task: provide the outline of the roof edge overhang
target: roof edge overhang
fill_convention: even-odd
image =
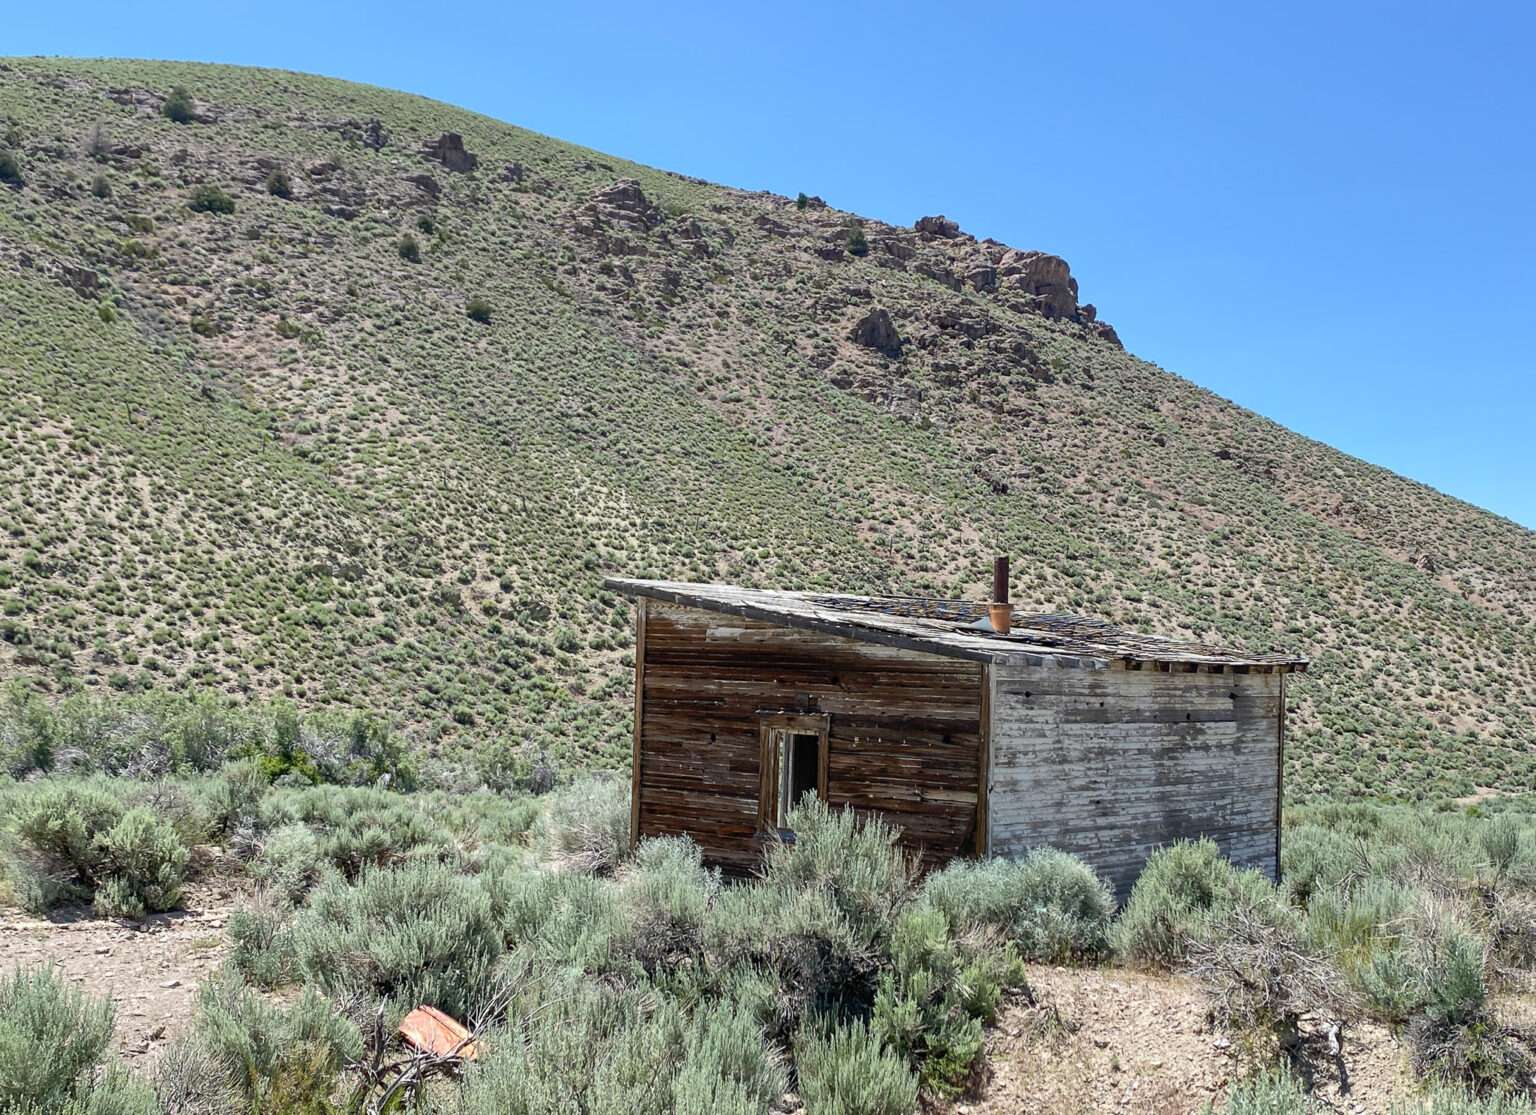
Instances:
[[[909,633],[851,619],[828,619],[815,614],[757,604],[749,600],[723,600],[703,590],[751,591],[732,586],[662,582],[609,576],[603,579],[604,588],[635,598],[648,598],[693,608],[919,652],[986,663],[1098,670],[1111,668],[1168,673],[1277,673],[1306,672],[1309,661],[1299,658],[1244,661],[1239,655],[1227,662],[1199,656],[1109,655],[1101,657],[1016,645],[988,646],[993,640],[981,635],[950,640]],[[798,599],[798,594],[784,594]]]

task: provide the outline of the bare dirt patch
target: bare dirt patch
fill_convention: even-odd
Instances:
[[[116,1033],[118,1050],[129,1059],[153,1059],[186,1025],[192,1015],[198,986],[217,969],[230,949],[225,925],[234,902],[225,887],[189,887],[182,910],[147,917],[143,922],[95,918],[88,909],[60,910],[43,919],[10,908],[0,908],[0,972],[37,965],[53,965],[64,977],[89,994],[111,999],[117,1008]]]
[[[1204,1111],[1209,1102],[1220,1110],[1229,1086],[1245,1074],[1234,1039],[1210,1026],[1202,990],[1187,978],[1113,969],[1077,969],[1031,966],[1029,977],[1037,1005],[1015,1005],[1006,1010],[989,1038],[989,1072],[976,1097],[956,1102],[949,1110],[956,1115],[1002,1115],[1025,1111],[1047,1115],[1111,1112],[1133,1115],[1177,1115]],[[1315,1092],[1336,1110],[1354,1115],[1378,1115],[1411,1087],[1401,1052],[1392,1036],[1381,1027],[1357,1022],[1346,1029],[1341,1060],[1329,1057],[1317,1027],[1302,1020]]]

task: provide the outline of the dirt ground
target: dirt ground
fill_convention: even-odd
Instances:
[[[51,964],[85,992],[111,998],[117,1009],[117,1048],[131,1062],[154,1058],[168,1040],[177,1035],[192,1015],[198,985],[217,969],[230,948],[224,924],[235,902],[225,888],[189,887],[184,900],[185,909],[146,918],[142,923],[94,917],[90,910],[57,910],[45,919],[0,906],[0,972],[38,964]]]
[[[1201,991],[1185,978],[1113,969],[1076,969],[1032,966],[1029,977],[1037,1006],[1015,1005],[1006,1010],[989,1039],[989,1072],[974,1096],[947,1108],[956,1115],[1077,1115],[1114,1112],[1129,1115],[1178,1115],[1204,1111],[1212,1101],[1220,1111],[1228,1086],[1244,1072],[1231,1040],[1208,1025]],[[1354,1115],[1377,1115],[1408,1090],[1410,1079],[1397,1042],[1381,1027],[1358,1023],[1345,1028],[1341,1064],[1327,1055],[1322,1036],[1303,1020],[1316,1094],[1333,1110]]]

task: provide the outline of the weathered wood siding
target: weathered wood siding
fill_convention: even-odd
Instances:
[[[880,815],[903,830],[903,842],[933,864],[974,849],[980,766],[979,750],[983,667],[977,662],[874,644],[652,600],[647,601],[640,710],[637,831],[640,835],[689,834],[712,861],[741,870],[757,865],[762,853],[757,821],[760,792],[760,717],[766,710],[811,711],[829,714],[828,802]]]
[[[1276,873],[1281,697],[1281,675],[1066,669],[993,665],[991,669],[989,829],[991,854],[1013,856],[1045,844],[1079,855],[1100,870],[1124,897],[1152,850],[1181,838],[1212,837],[1234,863]]]

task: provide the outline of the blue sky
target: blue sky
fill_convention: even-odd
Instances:
[[[741,187],[819,194],[835,205],[898,224],[943,211],[976,235],[1060,253],[1131,351],[1307,434],[1536,528],[1536,362],[1530,351],[1536,320],[1536,64],[1536,5],[1424,4],[800,4],[514,4],[464,0],[452,5],[203,2],[143,5],[78,0],[68,5],[8,4],[0,53],[177,58],[273,66],[333,75],[424,94],[635,160]]]

